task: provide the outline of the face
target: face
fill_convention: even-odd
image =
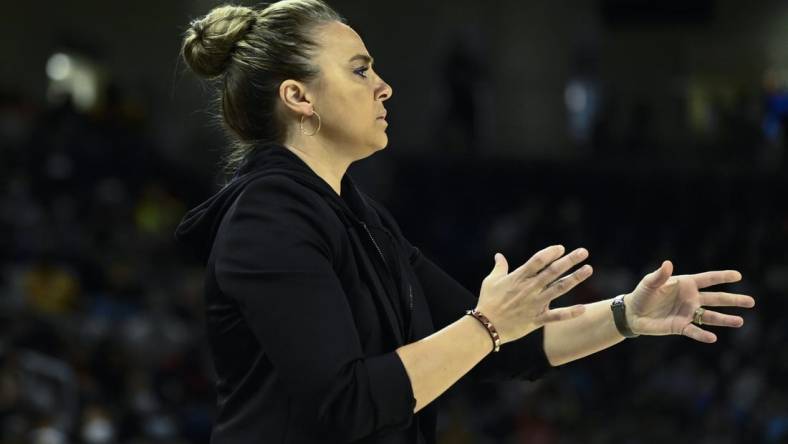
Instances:
[[[371,57],[359,35],[350,27],[339,22],[333,22],[318,29],[316,38],[320,46],[316,60],[321,72],[319,77],[314,83],[313,105],[321,118],[320,135],[343,149],[351,150],[354,157],[363,158],[385,147],[389,141],[386,132],[388,124],[383,117],[386,113],[384,103],[392,94],[392,88],[373,70]]]

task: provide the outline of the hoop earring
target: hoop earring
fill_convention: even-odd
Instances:
[[[304,130],[303,126],[304,118],[307,116],[303,115],[302,114],[300,121],[300,128],[303,134],[304,134],[308,136],[313,136],[318,133],[321,127],[322,121],[322,120],[320,116],[317,112],[313,110],[314,114],[318,116],[318,122],[316,130],[312,133],[311,134],[307,134]]]

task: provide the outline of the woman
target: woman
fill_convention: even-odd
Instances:
[[[742,326],[742,318],[703,309],[700,305],[752,307],[755,301],[749,296],[699,290],[708,286],[740,280],[738,271],[719,271],[673,278],[670,261],[643,279],[632,293],[592,304],[550,309],[549,303],[589,277],[593,270],[587,265],[563,276],[589,255],[582,247],[567,254],[562,246],[547,247],[510,273],[506,258],[496,253],[494,270],[484,279],[478,299],[458,284],[405,239],[389,212],[360,190],[346,171],[350,164],[387,146],[385,102],[393,91],[373,69],[373,60],[360,37],[337,13],[320,0],[285,0],[258,10],[236,6],[221,6],[190,25],[183,44],[183,57],[195,73],[218,81],[223,121],[237,142],[229,163],[236,170],[232,180],[210,199],[188,213],[176,232],[178,239],[198,248],[207,265],[206,294],[208,335],[217,373],[218,415],[211,442],[376,443],[436,442],[434,400],[465,374],[474,379],[536,378],[546,370],[622,342],[625,336],[681,334],[702,342],[715,342],[716,336],[699,325]]]

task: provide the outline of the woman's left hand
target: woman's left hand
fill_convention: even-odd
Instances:
[[[741,279],[741,274],[735,270],[713,271],[690,275],[671,276],[674,267],[670,261],[664,261],[660,268],[644,277],[633,292],[625,296],[627,321],[634,333],[644,335],[683,335],[701,342],[714,343],[718,337],[712,332],[702,329],[700,325],[731,327],[742,327],[744,320],[739,316],[729,315],[706,309],[701,316],[699,325],[692,323],[696,310],[700,307],[752,307],[756,304],[752,297],[739,294],[701,290],[714,285],[737,282]]]

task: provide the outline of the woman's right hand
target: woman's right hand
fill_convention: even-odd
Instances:
[[[564,294],[589,277],[593,271],[591,265],[585,265],[569,275],[561,277],[566,272],[588,257],[588,251],[581,247],[564,256],[564,246],[555,245],[537,252],[525,264],[508,274],[508,264],[504,256],[499,253],[495,255],[495,266],[491,273],[483,280],[480,295],[476,309],[485,315],[495,327],[503,343],[514,341],[550,322],[572,319],[582,314],[585,310],[585,305],[579,305],[554,309],[549,308],[550,302]]]

